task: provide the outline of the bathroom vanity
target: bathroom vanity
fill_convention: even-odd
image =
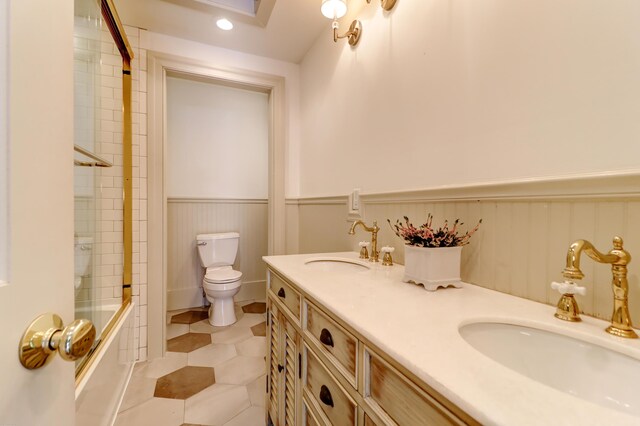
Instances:
[[[629,375],[639,374],[640,342],[616,338],[605,333],[606,322],[587,317],[580,323],[568,323],[555,319],[553,307],[467,284],[461,289],[443,289],[429,293],[420,286],[401,282],[404,266],[396,265],[389,267],[358,260],[356,252],[316,255],[270,256],[263,258],[268,265],[268,390],[267,413],[274,425],[397,425],[490,424],[512,425],[565,424],[638,424],[640,399],[633,394],[631,401],[617,401],[626,407],[620,408],[594,403],[590,396],[572,395],[572,390],[557,389],[537,377],[532,378],[480,352],[463,335],[472,323],[504,324],[535,328],[556,336],[566,336],[616,351],[616,355],[629,360]],[[576,386],[593,389],[587,376],[585,383],[577,381]],[[550,348],[551,359],[558,359]],[[572,352],[561,355],[571,359]],[[511,346],[506,340],[505,351]],[[502,346],[491,343],[491,348]]]

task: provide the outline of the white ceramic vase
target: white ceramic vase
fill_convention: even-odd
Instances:
[[[403,278],[403,282],[413,282],[417,284],[423,284],[425,289],[430,291],[434,291],[439,287],[445,287],[452,286],[458,288],[462,287],[460,276],[461,253],[463,246],[449,247],[440,247],[434,248],[405,245],[405,274]]]

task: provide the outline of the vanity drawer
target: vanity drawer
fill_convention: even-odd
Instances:
[[[290,312],[295,318],[300,319],[300,312],[301,298],[300,294],[276,274],[270,271],[270,288],[274,295],[288,308]]]
[[[367,347],[365,355],[367,359],[365,363],[365,400],[378,411],[382,410],[388,416],[399,425],[448,425],[465,424],[431,396],[411,382],[393,367],[372,352]]]
[[[327,316],[314,305],[305,301],[306,313],[304,328],[308,337],[312,340],[320,347],[326,350],[325,354],[336,366],[353,386],[357,389],[357,364],[358,340],[341,326]]]
[[[355,403],[327,370],[323,367],[318,359],[309,348],[305,345],[304,349],[306,360],[305,380],[304,388],[306,392],[317,404],[333,426],[352,426],[356,424],[357,418],[357,407]]]

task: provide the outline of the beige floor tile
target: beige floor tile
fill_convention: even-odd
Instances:
[[[244,316],[231,326],[232,328],[245,327],[251,327],[260,323],[265,322],[265,314],[247,313]]]
[[[266,406],[266,375],[263,375],[246,386],[248,391],[251,403],[253,406],[264,407]]]
[[[228,422],[223,425],[226,426],[265,426],[265,418],[266,416],[264,408],[258,407],[249,407],[241,413]]]
[[[182,400],[178,400],[158,398],[153,398],[141,404],[119,414],[115,422],[115,426],[178,426],[182,424],[184,420],[184,412],[185,402]]]
[[[266,372],[266,363],[263,357],[238,356],[215,367],[216,383],[239,384],[245,385],[255,380]]]
[[[237,386],[221,384],[215,384],[186,400],[184,422],[189,423],[218,426],[223,425],[250,406],[249,396],[245,386]]]
[[[253,335],[250,328],[244,327],[233,327],[233,326],[225,330],[217,332],[212,334],[212,342],[217,343],[232,344],[240,342],[254,336]]]
[[[132,375],[132,376],[127,386],[119,411],[122,412],[137,405],[139,405],[153,397],[157,379],[153,378],[149,378],[139,375]]]
[[[213,367],[236,356],[237,355],[236,346],[229,344],[211,344],[196,350],[188,354],[188,365],[193,366],[202,366]]]
[[[172,323],[167,325],[166,330],[166,336],[167,340],[174,338],[187,333],[189,332],[189,324],[174,324]]]
[[[156,379],[186,366],[187,364],[187,353],[166,352],[165,357],[152,360],[141,364],[140,368],[136,368],[134,374]]]
[[[211,326],[207,319],[201,321],[194,323],[190,325],[190,332],[195,333],[212,333],[216,332],[221,331],[229,327],[217,327]]]
[[[252,337],[248,339],[236,344],[237,351],[239,355],[251,356],[260,357],[266,356],[266,337]]]

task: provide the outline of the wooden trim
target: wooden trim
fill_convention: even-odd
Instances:
[[[225,198],[202,198],[180,197],[168,197],[167,200],[168,203],[202,203],[225,204],[268,204],[268,199],[247,199]]]
[[[280,76],[239,69],[222,67],[218,64],[195,60],[149,51],[148,56],[148,246],[148,282],[155,284],[149,286],[148,333],[148,343],[149,359],[163,356],[165,327],[164,314],[166,309],[167,267],[166,237],[167,233],[167,197],[164,185],[164,158],[166,151],[166,125],[165,121],[166,83],[167,74],[178,74],[223,84],[241,84],[261,92],[268,91],[271,125],[269,131],[269,156],[268,239],[268,255],[284,254],[286,247],[285,184],[285,148],[287,144],[287,119],[285,99],[285,78]]]
[[[348,201],[348,196],[332,196],[330,197],[318,197],[306,198],[290,199],[288,200],[289,204],[295,204],[300,206],[309,205],[346,205]]]
[[[466,185],[437,187],[418,190],[381,193],[361,194],[361,202],[365,204],[380,204],[466,201],[473,200],[485,201],[502,200],[607,199],[635,199],[640,197],[640,171],[635,170],[621,172],[599,173],[569,176],[480,183]]]

